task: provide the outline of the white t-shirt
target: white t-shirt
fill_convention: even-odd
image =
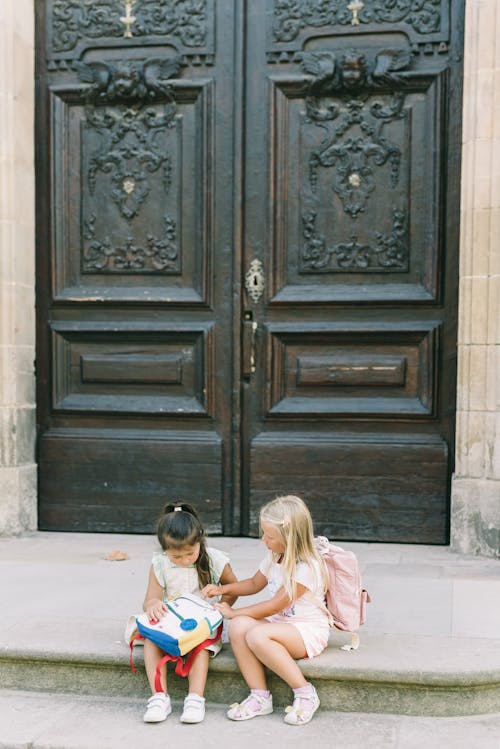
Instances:
[[[324,598],[324,586],[323,579],[318,562],[314,558],[311,562],[312,566],[304,562],[297,563],[295,581],[308,589],[305,594],[300,597],[288,608],[279,612],[280,616],[298,622],[317,623],[323,628],[328,626],[328,615],[321,607],[320,603]],[[258,568],[268,581],[268,587],[272,598],[283,585],[283,572],[282,565],[274,561],[272,552],[268,551]]]
[[[152,564],[155,575],[158,582],[164,590],[164,595],[166,599],[186,593],[199,596],[201,594],[196,565],[182,566],[175,565],[164,552],[156,552],[152,559]],[[207,547],[207,552],[209,557],[211,580],[212,584],[218,584],[224,567],[229,563],[229,557],[223,552],[215,548]]]

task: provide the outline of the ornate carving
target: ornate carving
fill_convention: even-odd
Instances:
[[[115,63],[99,62],[84,63],[77,61],[73,62],[73,68],[82,82],[91,85],[86,93],[86,101],[93,103],[151,101],[160,99],[174,102],[172,90],[168,80],[178,74],[181,68],[181,61],[180,57],[160,59],[149,59],[144,62],[119,61]]]
[[[245,276],[245,287],[249,295],[254,302],[258,302],[264,291],[265,285],[265,278],[263,264],[259,259],[253,259]]]
[[[169,76],[177,73],[180,66],[179,59],[163,61],[152,60],[140,65],[129,63],[120,63],[112,65],[106,63],[74,64],[80,79],[92,84],[86,94],[86,128],[88,133],[97,133],[97,145],[88,159],[87,176],[90,197],[95,194],[97,173],[111,173],[112,188],[110,196],[119,209],[122,216],[129,221],[133,219],[150,192],[149,175],[163,169],[163,191],[168,192],[171,180],[171,158],[167,151],[158,145],[157,138],[159,132],[174,125],[176,108],[173,92],[166,82]],[[162,111],[145,108],[141,100],[153,100],[157,98],[165,100]],[[118,103],[115,107],[97,106],[95,102]]]
[[[360,0],[352,0],[347,6],[348,10],[352,13],[351,25],[355,26],[360,25],[360,21],[358,16],[360,11],[364,8],[364,3]]]
[[[150,230],[145,244],[135,240],[131,230],[132,223],[151,194],[158,196],[160,190],[167,196],[172,182],[173,158],[169,148],[169,132],[176,124],[176,100],[168,79],[180,71],[180,58],[153,59],[142,62],[110,62],[73,63],[81,81],[90,85],[82,92],[85,103],[85,118],[82,124],[82,173],[86,176],[87,188],[82,190],[83,236],[82,272],[179,272],[175,221],[167,215],[163,218],[164,232]],[[119,213],[115,224],[108,206],[110,202],[117,206]],[[149,207],[145,222],[156,221],[154,207]]]
[[[408,247],[406,226],[407,222],[404,212],[398,209],[393,209],[393,218],[392,231],[389,235],[374,231],[375,244],[359,243],[357,234],[352,232],[349,242],[340,242],[331,247],[327,247],[325,237],[316,230],[316,212],[312,211],[302,216],[304,243],[301,259],[303,271],[327,271],[331,269],[338,271],[380,271],[386,269],[393,271],[406,271],[408,267]]]
[[[133,38],[132,27],[137,20],[137,17],[132,14],[132,10],[135,4],[135,0],[124,0],[125,10],[125,15],[120,17],[121,24],[124,24],[125,28],[123,35],[124,38]]]
[[[175,36],[186,48],[204,47],[207,43],[207,0],[142,0],[134,2],[128,2],[116,0],[54,0],[50,22],[52,29],[52,48],[54,53],[63,54],[73,51],[80,42],[86,43],[124,37],[124,27],[130,31],[125,37],[164,37]]]
[[[84,236],[87,242],[83,255],[83,273],[105,272],[134,273],[156,272],[179,273],[179,256],[176,241],[176,223],[170,216],[164,216],[165,233],[163,238],[159,239],[149,232],[146,237],[146,246],[137,246],[132,236],[127,237],[124,246],[114,246],[108,235],[101,241],[95,238],[95,229],[96,217],[93,213],[85,222],[85,232]]]
[[[386,127],[406,118],[404,84],[399,74],[412,60],[408,50],[383,49],[371,57],[351,48],[338,58],[330,51],[317,50],[303,55],[302,67],[313,76],[308,84],[305,99],[306,112],[303,121],[303,142],[307,144],[310,193],[304,196],[305,205],[309,206],[302,218],[305,242],[301,260],[303,271],[336,269],[340,270],[407,270],[408,250],[406,243],[406,213],[401,207],[394,211],[391,224],[386,221],[387,232],[371,231],[371,241],[360,241],[363,228],[354,224],[368,207],[369,199],[378,187],[386,192],[398,190],[403,157],[401,148],[388,137]],[[329,184],[352,222],[349,241],[343,241],[329,247],[324,236],[316,230],[316,217],[319,209],[325,207],[325,185],[318,186],[320,168],[328,169]],[[369,217],[374,218],[373,207]],[[398,205],[402,198],[397,195]],[[328,226],[333,222],[329,216]]]
[[[409,67],[411,62],[411,52],[406,48],[396,49],[389,48],[380,50],[374,55],[372,60],[367,59],[366,55],[355,49],[346,49],[339,58],[330,50],[320,50],[303,53],[302,58],[302,69],[313,77],[308,86],[308,98],[314,98],[327,97],[337,93],[359,94],[363,88],[377,89],[382,87],[390,89],[404,84],[404,79],[399,72]]]
[[[337,73],[334,56],[328,52],[313,53],[304,60],[304,67],[309,71],[314,70],[317,74],[310,84],[305,102],[307,115],[306,121],[320,125],[323,132],[329,122],[333,124],[327,129],[328,135],[322,138],[320,146],[312,151],[309,160],[309,178],[312,192],[316,193],[319,167],[335,168],[332,184],[333,189],[342,202],[345,212],[354,218],[364,210],[369,196],[375,187],[373,167],[381,167],[389,161],[391,186],[396,186],[402,157],[401,150],[384,137],[383,128],[386,123],[405,118],[404,95],[401,91],[392,94],[380,95],[373,101],[366,90],[361,96],[361,87],[375,80],[377,88],[379,79],[387,80],[392,65],[383,64],[376,75],[368,68],[364,55],[352,50],[343,56],[344,65],[340,66],[341,74]],[[341,93],[333,103],[330,98],[324,105],[322,97],[337,92]],[[389,58],[386,52],[376,57]],[[353,135],[345,137],[350,130]],[[347,64],[348,77],[345,76]]]
[[[274,0],[274,19],[273,32],[274,42],[285,43],[295,40],[303,29],[312,30],[327,26],[374,25],[401,23],[411,27],[415,35],[427,35],[441,32],[441,0],[378,0],[363,0],[363,2],[351,3],[347,0]]]

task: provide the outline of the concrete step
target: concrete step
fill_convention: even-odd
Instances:
[[[316,658],[299,662],[304,675],[315,684],[324,709],[338,711],[445,716],[482,714],[500,712],[500,641],[475,639],[437,638],[410,636],[368,635],[362,638],[360,650],[347,652],[339,648],[346,639],[343,633],[332,633],[328,649]],[[143,652],[140,646],[133,649],[137,673],[132,673],[129,663],[129,651],[124,642],[102,639],[102,626],[97,624],[95,633],[87,622],[88,648],[72,646],[70,637],[62,647],[11,649],[4,647],[0,650],[0,686],[9,689],[23,689],[102,696],[123,696],[143,698],[149,693],[143,665]],[[229,645],[225,644],[221,653],[211,661],[206,696],[211,702],[227,705],[246,696],[247,690]],[[290,703],[290,689],[272,673],[269,681],[276,705],[283,707]],[[175,699],[183,699],[187,683],[169,670],[169,689]]]
[[[236,746],[240,749],[254,749],[259,745],[269,747],[285,745],[287,749],[302,749],[309,745],[319,749],[330,749],[335,746],[345,749],[479,749],[499,749],[500,714],[485,716],[442,718],[402,716],[389,714],[337,713],[320,708],[311,723],[300,728],[284,725],[282,710],[278,709],[273,714],[249,721],[236,723],[228,720],[221,706],[208,703],[205,720],[199,725],[185,725],[178,722],[182,706],[175,702],[173,712],[164,724],[143,724],[144,700],[130,697],[76,695],[0,690],[0,749],[132,749],[164,749],[168,746],[187,746],[191,749],[206,749]]]
[[[304,674],[316,684],[324,710],[365,713],[448,716],[500,713],[500,561],[459,556],[446,548],[375,544],[349,544],[360,560],[364,582],[372,597],[358,652],[344,652],[339,647],[349,639],[341,632],[332,632],[328,649],[315,659],[301,662]],[[38,533],[22,539],[0,539],[0,599],[2,603],[2,627],[0,631],[0,688],[77,694],[107,698],[112,696],[146,700],[148,689],[142,667],[137,674],[131,673],[123,633],[127,617],[141,608],[154,541],[151,537],[122,535]],[[228,645],[211,663],[207,694],[209,701],[224,706],[245,696],[247,691]],[[255,572],[262,556],[262,544],[258,539],[216,538],[212,544],[226,551],[240,580]],[[290,703],[290,691],[279,679],[270,678],[276,705],[282,707]],[[108,562],[105,555],[114,548],[126,551],[129,559],[122,562]],[[169,685],[177,700],[185,696],[185,682],[173,679]],[[143,654],[138,648],[135,661],[140,668]]]

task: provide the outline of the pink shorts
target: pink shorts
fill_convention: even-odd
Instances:
[[[311,623],[294,619],[293,618],[284,616],[278,613],[266,618],[267,621],[275,623],[283,623],[293,625],[299,632],[303,640],[306,649],[307,657],[311,658],[321,653],[325,649],[328,644],[329,632],[329,626],[316,623]]]

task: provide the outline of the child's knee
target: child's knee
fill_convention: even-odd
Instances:
[[[251,627],[255,625],[255,621],[248,617],[242,616],[238,616],[230,620],[229,637],[232,642],[235,639],[240,639],[245,638],[245,634]]]
[[[153,655],[161,657],[163,656],[163,651],[154,643],[150,639],[145,639],[144,644],[144,650],[145,654],[149,655]]]
[[[200,664],[205,661],[208,666],[210,655],[209,651],[207,649],[203,649],[197,652],[193,659],[193,663],[196,662]]]
[[[264,641],[268,639],[267,635],[263,627],[256,626],[246,632],[245,640],[248,646],[251,650],[254,650],[260,646]]]

